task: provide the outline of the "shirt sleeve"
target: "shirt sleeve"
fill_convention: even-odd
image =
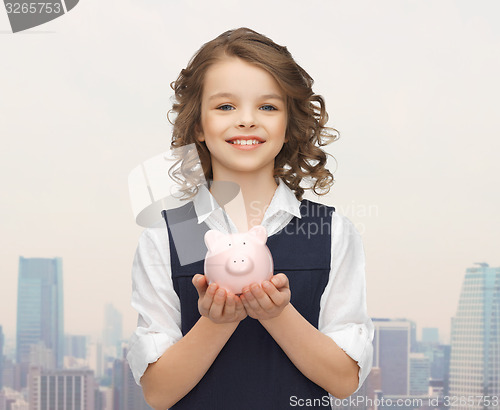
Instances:
[[[361,237],[351,221],[346,217],[332,212],[331,268],[329,280],[320,301],[319,330],[328,336],[359,365],[359,383],[356,392],[360,388],[371,370],[373,358],[373,348],[372,343],[374,331],[373,324],[367,314],[366,299],[365,258]]]
[[[182,338],[181,327],[180,301],[174,289],[171,274],[169,242],[167,228],[163,225],[162,227],[150,228],[144,231],[140,238],[133,263],[132,272],[132,295],[131,302],[132,306],[138,313],[138,322],[137,327],[130,340],[130,348],[127,355],[127,359],[136,383],[140,385],[140,380],[149,364],[155,362],[169,347]]]

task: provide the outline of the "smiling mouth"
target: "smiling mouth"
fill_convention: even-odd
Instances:
[[[260,141],[256,139],[234,139],[232,140],[228,140],[227,142],[234,145],[256,145],[264,143],[264,141]]]
[[[226,138],[226,142],[232,144],[232,145],[247,146],[253,146],[261,144],[265,142],[266,141],[262,138],[256,135],[236,135],[227,139]]]

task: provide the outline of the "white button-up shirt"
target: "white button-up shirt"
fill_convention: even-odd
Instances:
[[[332,216],[331,260],[329,280],[320,300],[318,330],[327,335],[359,365],[359,388],[371,370],[373,353],[373,325],[366,312],[365,256],[360,234],[348,218],[333,211]],[[180,300],[174,289],[171,276],[170,253],[168,233],[164,222],[152,228],[145,229],[140,238],[132,268],[133,289],[132,294],[132,306],[138,311],[138,324],[130,342],[130,349],[127,356],[135,380],[138,384],[149,363],[155,362],[169,347],[182,338],[181,323]],[[274,195],[261,223],[270,237],[285,227],[294,216],[300,218],[300,203],[290,188],[280,180]],[[229,217],[218,205],[207,188],[203,186],[193,200],[199,224],[205,222],[209,228],[218,230],[225,233],[238,231]]]

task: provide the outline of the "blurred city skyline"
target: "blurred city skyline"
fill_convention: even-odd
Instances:
[[[105,346],[114,346],[115,352],[113,356],[118,354],[123,344],[127,344],[130,335],[123,331],[123,314],[111,303],[106,303],[102,309],[102,324],[101,328],[95,328],[93,332],[74,332],[66,331],[66,322],[62,324],[64,338],[84,338],[87,343],[101,343]],[[373,321],[386,321],[384,320],[412,322],[412,336],[414,340],[423,341],[431,341],[445,345],[451,342],[440,327],[424,326],[411,318],[398,315],[379,317],[372,316]],[[32,266],[28,272],[37,273],[37,264],[39,264],[43,273],[46,265],[54,263],[62,267],[62,259],[58,257],[54,258],[28,258],[20,257],[19,266]],[[3,347],[6,357],[16,360],[17,353],[16,341],[19,345],[15,333],[11,334],[5,331],[5,327],[0,322],[0,328],[4,337]],[[500,267],[493,267],[486,263],[477,263],[470,267],[466,268],[466,272],[484,269],[491,271],[499,271]],[[449,318],[450,323],[458,312],[459,305],[457,304],[454,315]],[[58,271],[59,278],[64,282],[64,271]],[[46,334],[38,329],[39,334],[31,334],[31,338]],[[43,302],[39,300],[29,306],[34,307]],[[19,323],[18,313],[14,312],[15,320]],[[42,299],[55,297],[48,293]],[[66,352],[68,348],[65,341],[63,348]],[[26,294],[25,298],[33,292],[27,294],[25,289],[22,294]],[[61,310],[64,310],[64,296]],[[49,345],[54,342],[44,341]],[[56,333],[49,338],[57,337]],[[25,324],[22,329],[28,329]],[[28,339],[24,344],[30,344]],[[461,280],[465,280],[465,274]],[[29,323],[33,321],[30,317]],[[463,292],[463,283],[461,287]]]
[[[85,404],[86,410],[131,410],[148,409],[140,387],[135,382],[125,357],[128,347],[122,331],[122,314],[110,303],[103,310],[104,324],[101,338],[97,341],[84,335],[63,334],[64,324],[59,321],[64,309],[62,290],[63,272],[61,258],[19,258],[19,302],[16,318],[19,327],[16,344],[5,340],[2,326],[0,323],[0,410],[9,409],[11,405],[24,410],[31,408],[47,408],[48,403],[66,408],[69,403]],[[415,321],[396,317],[374,318],[373,367],[368,377],[356,394],[348,398],[361,405],[355,408],[368,410],[372,401],[384,403],[380,408],[391,408],[393,402],[401,410],[420,409],[468,409],[497,408],[499,387],[497,382],[500,370],[497,356],[500,339],[500,267],[491,267],[485,262],[466,270],[455,315],[453,319],[451,345],[440,342],[439,329],[424,327],[418,332],[419,326]],[[344,402],[334,398],[334,410],[351,408]]]
[[[341,138],[326,149],[337,160],[328,162],[336,179],[331,193],[322,198],[308,197],[331,205],[352,220],[362,235],[367,260],[368,312],[372,317],[405,317],[424,327],[437,327],[447,343],[465,269],[480,261],[499,267],[498,243],[500,199],[496,189],[500,175],[497,100],[500,89],[500,27],[495,23],[500,11],[499,2],[381,0],[377,2],[316,1],[305,6],[303,2],[181,2],[101,2],[86,0],[65,16],[25,33],[7,34],[10,29],[6,13],[0,13],[0,48],[2,52],[0,83],[1,186],[0,219],[2,238],[0,249],[0,322],[7,337],[15,335],[15,315],[19,256],[63,259],[66,333],[98,336],[103,329],[103,307],[110,302],[123,314],[123,332],[126,339],[134,330],[137,317],[130,305],[132,259],[142,228],[135,226],[127,192],[127,174],[140,163],[168,149],[171,129],[165,117],[173,94],[169,86],[200,45],[228,29],[246,25],[287,46],[299,63],[315,80],[314,90],[325,98],[331,126],[339,130]],[[287,19],[277,20],[286,3]]]

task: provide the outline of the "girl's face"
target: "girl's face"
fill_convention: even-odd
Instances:
[[[274,160],[284,144],[287,125],[286,97],[276,81],[267,71],[235,57],[229,57],[209,67],[206,72],[201,103],[201,130],[198,135],[198,139],[205,142],[210,152],[214,179],[224,180],[238,172],[251,173],[268,173],[272,177],[274,169]]]

